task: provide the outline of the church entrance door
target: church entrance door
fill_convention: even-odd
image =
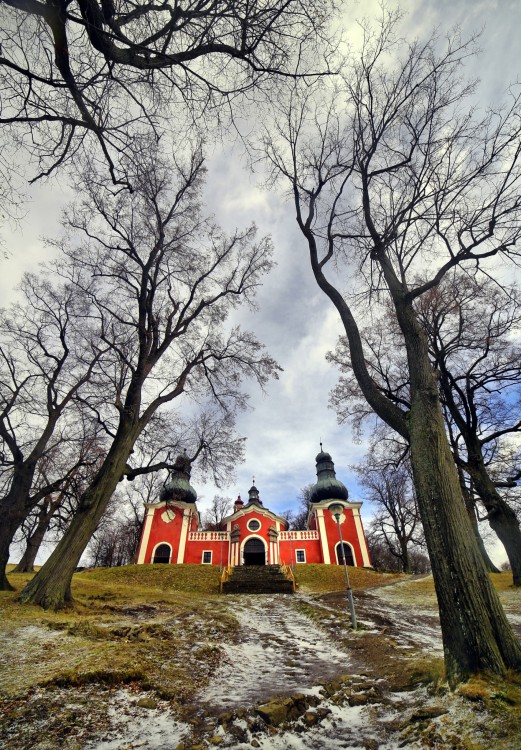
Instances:
[[[258,537],[247,540],[244,546],[244,565],[266,565],[266,555],[264,543]]]

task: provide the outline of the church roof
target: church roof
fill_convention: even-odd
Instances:
[[[177,456],[170,479],[166,483],[160,495],[160,501],[166,501],[170,500],[190,503],[195,503],[197,499],[197,493],[190,483],[191,469],[191,463],[186,454]]]
[[[339,500],[346,501],[348,498],[348,491],[344,484],[336,478],[336,473],[334,467],[334,463],[330,454],[322,450],[322,443],[321,450],[317,455],[316,460],[317,482],[311,487],[310,498],[312,504],[326,500]]]
[[[267,517],[274,521],[278,521],[286,527],[288,522],[282,517],[277,515],[264,507],[260,499],[257,487],[253,484],[249,491],[249,499],[247,503],[240,506],[230,515],[222,519],[222,523],[223,525],[238,518],[253,512],[258,513]],[[236,501],[236,506],[238,505]]]

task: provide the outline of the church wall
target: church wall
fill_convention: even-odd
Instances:
[[[288,565],[292,564],[301,564],[297,562],[297,550],[303,550],[305,555],[305,563],[310,564],[323,563],[320,540],[315,540],[292,540],[291,545],[289,540],[279,541],[280,557],[280,562]]]
[[[176,563],[177,559],[183,522],[183,509],[173,506],[167,508],[163,505],[154,509],[154,513],[143,562],[147,564],[151,563],[154,549],[161,543],[168,543],[172,548],[171,562]],[[166,522],[164,518],[167,510],[171,510],[174,516],[172,520]]]
[[[340,526],[343,540],[351,545],[353,552],[356,567],[365,566],[365,562],[360,540],[365,547],[365,538],[360,539],[352,508],[345,508],[341,518]],[[337,564],[336,551],[336,546],[339,542],[338,527],[336,521],[329,511],[324,511],[324,524],[327,538],[331,564]]]
[[[192,535],[200,538],[198,539],[190,539],[190,534],[187,541],[184,559],[184,563],[191,564],[206,564],[228,566],[229,544],[228,540],[222,540],[218,538],[218,532],[196,532]],[[210,562],[204,562],[203,553],[210,553]]]

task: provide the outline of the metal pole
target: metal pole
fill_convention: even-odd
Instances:
[[[349,605],[351,617],[351,625],[352,629],[357,630],[357,625],[356,616],[353,597],[349,579],[349,576],[346,562],[345,557],[343,541],[341,533],[340,521],[340,517],[338,514],[336,517],[337,523],[340,542],[341,543],[342,557],[346,581],[347,591],[347,597]]]

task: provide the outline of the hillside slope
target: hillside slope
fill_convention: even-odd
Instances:
[[[502,684],[475,681],[454,697],[444,689],[441,645],[432,580],[383,575],[361,569],[349,569],[362,629],[355,634],[349,629],[342,568],[330,566],[304,566],[296,571],[300,589],[296,596],[222,596],[218,594],[219,570],[210,566],[156,566],[86,570],[73,576],[74,608],[57,614],[19,605],[11,592],[0,595],[0,689],[1,693],[0,744],[11,750],[23,749],[108,750],[183,746],[266,747],[334,748],[333,738],[343,732],[344,746],[357,741],[360,747],[417,747],[518,749],[515,725],[520,718],[521,688],[515,681]],[[521,625],[520,593],[508,586],[508,574],[493,577],[515,625]],[[279,693],[287,697],[274,701],[281,725],[263,716],[258,704]],[[27,577],[13,574],[10,579],[19,590]],[[431,707],[422,718],[410,718],[425,705]]]

